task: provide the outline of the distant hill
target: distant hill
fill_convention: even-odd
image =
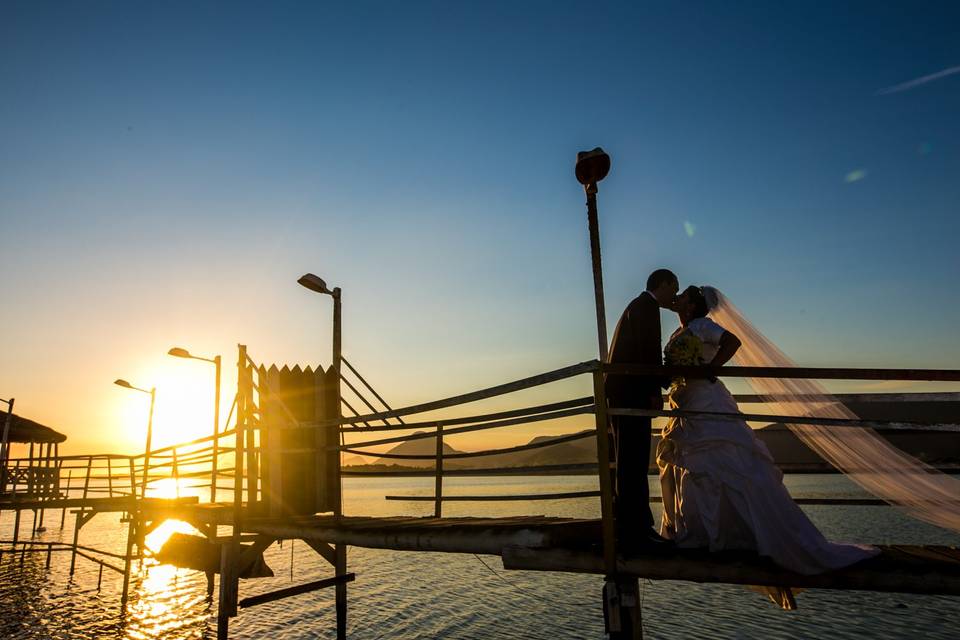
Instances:
[[[391,454],[416,455],[436,455],[436,437],[425,438],[407,441],[385,452]],[[410,467],[434,467],[434,460],[415,460],[384,458],[376,458],[372,464],[385,465],[398,465]],[[444,455],[460,453],[444,441],[443,449]],[[426,431],[416,431],[415,434],[430,433]]]
[[[503,468],[596,463],[596,441],[592,436],[586,438],[531,450],[487,456],[444,460],[445,469],[498,469]],[[955,432],[926,432],[919,430],[904,430],[893,432],[882,432],[883,436],[895,446],[931,464],[944,466],[960,464],[960,440]],[[826,462],[799,440],[784,424],[772,424],[755,430],[757,437],[767,445],[777,462],[786,468],[818,470],[826,467]],[[433,468],[433,459],[417,460],[349,456],[344,459],[344,465],[358,467]],[[388,453],[431,455],[435,453],[436,439],[432,437],[400,443]],[[539,443],[570,434],[536,436],[527,444]],[[655,467],[654,457],[659,436],[652,436],[649,466]],[[448,455],[461,452],[445,443],[443,452]]]

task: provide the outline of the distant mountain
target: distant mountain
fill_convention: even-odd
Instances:
[[[417,455],[436,455],[436,437],[420,439],[410,440],[402,443],[386,452],[390,454]],[[376,458],[372,464],[393,465],[399,465],[411,467],[433,467],[435,462],[431,459],[420,460],[413,459]],[[444,455],[462,453],[444,442],[443,449]],[[418,431],[414,434],[430,433],[426,431]]]
[[[491,469],[539,466],[596,463],[596,440],[592,436],[581,439],[530,450],[486,456],[444,460],[445,469]],[[960,441],[954,432],[933,432],[918,430],[880,432],[891,444],[928,463],[936,465],[960,465]],[[770,450],[775,460],[786,470],[825,470],[828,464],[803,443],[783,424],[772,424],[755,430],[756,435]],[[383,465],[405,467],[433,468],[433,459],[413,460],[351,456],[345,459],[344,465]],[[388,453],[434,455],[436,438],[431,437],[402,443]],[[649,466],[655,469],[655,453],[660,437],[655,435],[651,439]],[[533,445],[570,434],[536,436],[527,443]],[[444,443],[444,454],[449,455],[461,452]]]
[[[595,438],[588,438],[526,451],[513,452],[480,457],[444,460],[444,467],[450,469],[491,468],[523,467],[528,466],[588,463],[596,461]],[[436,438],[432,437],[404,442],[387,452],[393,454],[420,455],[434,455],[436,450]],[[411,467],[434,467],[434,460],[410,460],[390,458],[378,458],[371,464],[392,465],[399,465]],[[553,436],[536,436],[526,444],[539,443],[564,436],[569,434],[562,434]],[[460,452],[444,442],[444,454],[448,455]]]

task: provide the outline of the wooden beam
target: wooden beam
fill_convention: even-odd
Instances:
[[[755,367],[727,366],[718,368],[686,366],[650,366],[635,364],[602,364],[601,368],[604,374],[647,376],[727,377],[752,378],[862,380],[933,381],[960,381],[960,370],[922,369],[831,368],[797,367]]]
[[[960,595],[960,553],[947,548],[907,547],[882,547],[881,555],[846,568],[817,575],[802,575],[782,569],[769,560],[747,552],[710,552],[706,550],[678,550],[618,559],[618,569],[621,573],[651,580],[678,580],[702,583],[715,583],[874,591],[923,594]],[[595,553],[562,549],[538,549],[510,547],[503,551],[504,569],[553,571],[600,574],[604,571],[602,558]]]
[[[780,422],[790,424],[802,424],[847,427],[877,427],[887,430],[913,430],[920,426],[932,431],[960,431],[960,425],[945,424],[941,421],[916,421],[847,419],[785,415],[714,412],[709,411],[628,409],[619,408],[608,410],[613,415],[655,417],[709,417],[715,419],[739,420],[765,422]]]
[[[306,539],[303,541],[309,546],[329,563],[334,566],[337,560],[335,548],[326,543],[318,540]]]
[[[493,413],[453,418],[446,418],[442,421],[445,426],[481,422],[533,415],[558,410],[585,406],[593,404],[593,396],[588,396],[565,401]],[[404,423],[400,425],[389,425],[385,426],[375,425],[368,427],[342,428],[341,433],[362,433],[384,431],[400,431],[434,427],[438,421],[434,420],[412,423]]]
[[[355,574],[351,573],[346,574],[299,585],[255,596],[248,597],[241,600],[238,605],[243,608],[248,608],[293,596],[307,593],[331,586],[335,586],[351,582],[355,580]]]

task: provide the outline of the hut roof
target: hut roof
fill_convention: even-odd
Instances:
[[[9,442],[30,443],[60,443],[66,441],[66,436],[51,428],[14,414],[11,417],[9,437]],[[2,434],[6,419],[6,414],[0,413],[0,438]]]

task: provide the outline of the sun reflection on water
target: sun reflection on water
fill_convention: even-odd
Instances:
[[[176,631],[195,627],[209,612],[207,607],[196,607],[203,598],[195,583],[197,578],[196,572],[157,562],[148,557],[135,577],[131,592],[131,598],[127,608],[125,637],[130,639],[172,637],[177,636]],[[173,533],[197,533],[196,529],[187,523],[179,520],[167,520],[144,538],[148,552],[157,553]]]

